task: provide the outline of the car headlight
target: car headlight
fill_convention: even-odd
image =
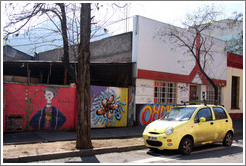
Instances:
[[[174,127],[167,127],[165,130],[165,134],[169,135],[172,134],[174,129],[172,128]]]

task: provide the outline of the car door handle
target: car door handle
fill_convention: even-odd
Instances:
[[[209,123],[212,125],[215,123],[211,122]]]

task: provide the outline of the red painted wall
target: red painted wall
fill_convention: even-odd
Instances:
[[[228,57],[227,55],[227,65],[228,67],[232,67],[240,69],[243,69],[243,56],[241,55],[239,55],[231,53],[227,53]]]
[[[5,120],[6,115],[23,115],[23,128],[26,129],[28,120],[27,113],[30,107],[30,116],[29,120],[40,110],[46,106],[47,102],[46,98],[44,96],[44,90],[47,86],[26,85],[16,84],[4,84],[4,90],[5,102],[3,115]],[[65,129],[67,130],[75,128],[75,123],[74,118],[75,120],[76,100],[76,87],[54,87],[58,91],[57,96],[52,99],[52,106],[56,108],[65,116],[66,120],[59,129]],[[34,130],[31,126],[29,130]],[[5,131],[6,123],[3,130]]]
[[[243,113],[229,113],[230,117],[234,120],[241,119],[243,119]]]

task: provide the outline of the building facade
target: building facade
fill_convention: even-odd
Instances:
[[[164,113],[176,105],[182,104],[182,101],[199,101],[203,100],[203,96],[207,100],[213,99],[214,95],[213,90],[211,86],[201,73],[195,60],[187,49],[188,48],[180,47],[170,42],[164,42],[158,37],[156,32],[160,29],[167,29],[171,26],[161,22],[138,16],[136,16],[134,20],[133,41],[133,46],[132,61],[136,63],[135,69],[136,87],[135,103],[136,105],[136,120],[142,125],[158,118]],[[208,36],[209,39],[214,41],[214,45],[211,49],[213,50],[213,60],[207,61],[207,67],[205,71],[216,83],[219,88],[219,102],[223,105],[225,101],[224,100],[225,87],[227,83],[227,60],[226,43],[225,41]],[[184,33],[189,33],[188,31],[180,28],[180,31],[184,31]]]
[[[91,88],[92,94],[91,117],[92,127],[122,127],[136,125],[145,125],[159,118],[172,108],[185,102],[191,102],[195,103],[202,100],[214,100],[214,91],[212,87],[201,72],[196,61],[189,50],[174,43],[165,38],[158,36],[158,31],[172,28],[173,26],[140,16],[134,16],[133,31],[128,33],[122,34],[91,43]],[[210,49],[213,53],[211,58],[207,58],[201,53],[200,58],[206,65],[205,71],[211,79],[215,82],[219,89],[219,104],[224,105],[233,118],[241,118],[243,113],[243,61],[242,57],[235,54],[228,54],[226,50],[226,41],[212,37],[209,35],[204,35],[208,42],[213,42]],[[74,94],[74,86],[70,87],[71,80],[67,78],[65,69],[62,65],[61,60],[63,53],[62,49],[56,49],[37,54],[34,61],[9,62],[8,60],[4,62],[4,74],[17,76],[19,73],[23,77],[30,77],[39,78],[40,82],[36,87],[32,85],[24,85],[24,89],[20,89],[22,95],[14,96],[25,98],[25,91],[30,89],[34,94],[36,89],[38,89],[36,102],[40,98],[44,99],[42,95],[43,90],[47,85],[42,85],[49,81],[56,87],[65,86],[59,89],[71,89]],[[64,110],[65,114],[69,114],[64,105],[72,105],[74,111],[76,111],[74,103],[75,99],[71,100],[67,98],[63,91],[59,91],[59,96],[54,99],[55,103],[60,110]],[[104,106],[101,99],[109,100],[111,95],[115,96],[115,102],[119,102],[117,111],[112,111],[113,116],[97,109]],[[74,129],[76,122],[76,113],[72,112],[73,118],[66,115],[67,120],[64,124],[63,129]],[[6,85],[5,112],[6,116],[10,113],[7,107],[15,105],[7,100],[10,100],[8,87],[19,87],[19,85]],[[70,56],[72,64],[76,66],[75,52],[76,46],[70,49]],[[192,40],[192,33],[185,29],[177,28],[180,32],[191,35],[187,40]],[[200,37],[195,40],[197,47],[200,43]],[[35,110],[42,106],[37,102]],[[196,46],[193,51],[199,56]],[[18,114],[18,112],[12,110],[12,114]],[[19,102],[24,99],[15,99]],[[24,107],[25,103],[20,103]],[[21,71],[15,72],[21,68]],[[58,75],[60,80],[56,79]]]
[[[243,87],[244,83],[243,72],[243,41],[242,37],[243,31],[243,22],[241,21],[235,21],[230,19],[226,19],[224,20],[218,21],[213,24],[208,30],[204,31],[205,34],[209,35],[227,42],[227,85],[225,86],[224,93],[224,103],[225,107],[231,115],[233,119],[242,119],[243,117],[244,110],[243,101],[243,94],[244,90]]]

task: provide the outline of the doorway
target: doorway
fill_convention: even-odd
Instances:
[[[199,99],[198,94],[198,86],[196,85],[190,85],[190,93],[189,100],[192,101],[197,101]]]

